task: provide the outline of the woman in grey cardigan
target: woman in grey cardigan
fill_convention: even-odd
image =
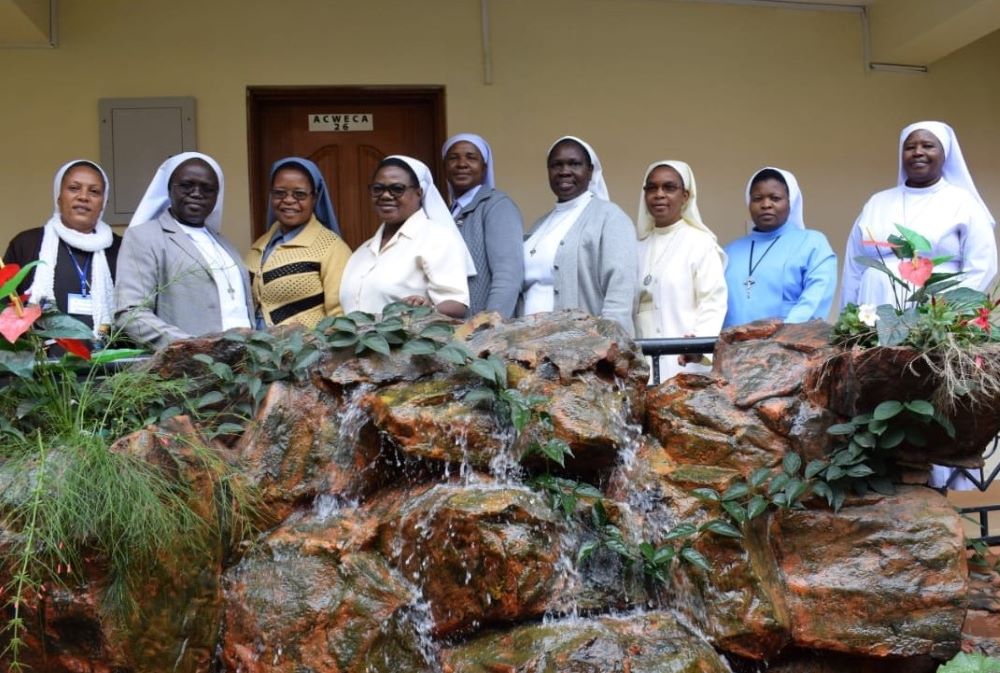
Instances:
[[[591,147],[579,138],[567,136],[557,140],[548,152],[548,171],[550,187],[557,198],[556,207],[533,225],[523,246],[525,275],[522,314],[575,308],[618,322],[630,337],[635,335],[633,317],[637,296],[637,242],[634,225],[622,209],[610,202],[599,159]]]
[[[444,144],[442,150],[453,216],[475,264],[477,274],[468,278],[470,297],[469,316],[484,311],[496,311],[507,319],[513,315],[523,280],[523,221],[519,209],[507,194],[495,188],[495,176],[491,147],[479,135],[462,133],[451,137]]]

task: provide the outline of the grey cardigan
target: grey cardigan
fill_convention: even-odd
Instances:
[[[497,311],[506,319],[513,315],[524,278],[523,238],[523,220],[518,207],[504,192],[483,185],[469,204],[462,209],[456,218],[456,222],[476,267],[477,275],[469,278],[470,303],[469,314],[474,315],[485,310]]]
[[[635,335],[633,316],[638,301],[638,246],[635,226],[623,210],[613,203],[594,198],[587,206],[560,243],[555,258],[554,311],[575,308],[618,322],[630,337]],[[529,237],[544,221],[547,215],[536,221],[528,233]]]
[[[166,210],[157,219],[127,228],[118,258],[116,279],[116,325],[135,341],[159,348],[179,339],[222,331],[222,321],[216,285],[210,270],[193,242]],[[251,296],[247,272],[236,249],[222,236],[209,230],[217,241],[241,268],[249,320],[252,315]]]

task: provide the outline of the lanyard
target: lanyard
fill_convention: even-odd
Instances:
[[[90,285],[87,278],[93,254],[87,257],[82,268],[78,262],[72,249],[69,245],[64,242],[65,245],[79,279],[80,285],[80,294],[85,297],[89,295],[89,289]]]

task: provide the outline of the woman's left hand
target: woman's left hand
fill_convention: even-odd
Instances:
[[[429,298],[418,295],[411,295],[402,299],[402,302],[410,306],[425,306],[432,307],[433,305]]]

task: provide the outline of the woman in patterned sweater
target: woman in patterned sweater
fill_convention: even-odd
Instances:
[[[251,273],[253,298],[256,309],[256,328],[261,329],[274,325],[297,324],[312,328],[325,316],[342,314],[339,297],[341,275],[351,253],[349,246],[340,238],[338,224],[322,174],[314,162],[298,157],[290,157],[277,161],[272,168],[268,221],[273,223],[269,231],[252,245],[246,259],[247,266]]]

